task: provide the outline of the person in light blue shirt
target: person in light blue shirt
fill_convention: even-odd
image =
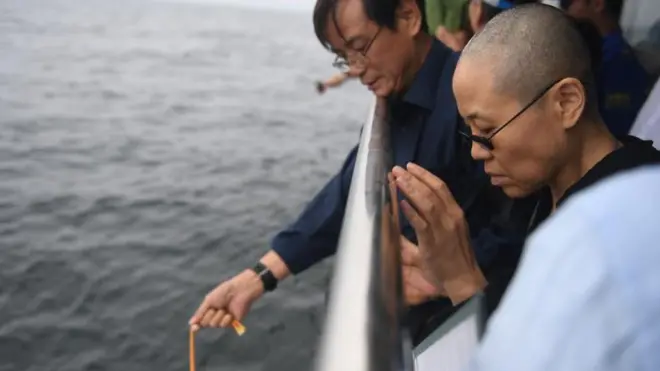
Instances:
[[[471,371],[526,371],[549,370],[576,371],[594,370],[605,371],[660,371],[660,234],[658,223],[660,216],[660,166],[653,165],[614,176],[577,195],[545,222],[528,240],[520,267],[499,308],[493,316],[471,367]]]
[[[645,139],[653,140],[656,148],[660,149],[660,79],[655,85],[650,95],[645,104],[642,108],[631,130],[631,134],[640,138]]]

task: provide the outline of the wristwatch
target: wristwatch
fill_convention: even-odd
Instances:
[[[258,262],[252,269],[259,277],[263,284],[265,292],[270,292],[276,289],[278,282],[277,278],[273,274],[270,269],[260,262]]]

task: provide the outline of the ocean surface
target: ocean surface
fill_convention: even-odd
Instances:
[[[366,117],[370,96],[356,83],[318,97],[312,82],[332,74],[332,56],[317,43],[311,25],[311,14],[232,8],[220,5],[183,4],[129,0],[0,0],[0,371],[170,371],[187,369],[187,320],[210,288],[256,262],[278,229],[293,221],[306,203],[340,165],[349,149],[357,142],[361,121]],[[249,330],[242,338],[227,330],[204,330],[197,339],[198,370],[310,370],[323,319],[329,261],[281,285],[277,291],[258,302],[244,322]]]

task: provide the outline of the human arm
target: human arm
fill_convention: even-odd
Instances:
[[[272,242],[272,248],[260,260],[273,274],[279,281],[294,273],[298,273],[335,252],[342,221],[357,150],[357,146],[349,154],[341,169],[312,200],[294,223],[277,235]],[[222,282],[207,295],[189,322],[194,330],[204,327],[228,327],[233,319],[242,319],[248,312],[252,304],[264,294],[264,286],[257,274],[252,269],[247,269],[228,280]]]
[[[341,169],[308,204],[296,221],[276,235],[271,242],[272,252],[284,262],[290,273],[295,274],[299,273],[325,258],[335,253],[340,232],[357,153],[357,146],[348,155]]]
[[[453,51],[458,52],[462,50],[470,39],[470,34],[465,30],[461,30],[451,31],[447,30],[444,26],[438,26],[435,32],[435,37],[445,45],[453,50]]]
[[[435,277],[435,283],[442,287],[454,304],[460,303],[484,288],[488,284],[479,267],[470,241],[469,230],[462,210],[453,198],[445,183],[429,172],[414,164],[409,164],[406,169],[395,167],[393,173],[398,188],[402,191],[406,198],[402,203],[402,210],[416,231],[419,248],[429,277]]]
[[[347,80],[351,77],[351,74],[347,72],[343,72],[332,76],[324,81],[317,81],[316,85],[318,93],[322,94],[329,88],[337,87],[343,84]]]

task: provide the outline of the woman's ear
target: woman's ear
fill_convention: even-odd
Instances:
[[[556,108],[564,128],[568,129],[576,125],[585,112],[587,104],[587,92],[584,86],[580,80],[573,78],[566,78],[557,83],[554,92],[551,96],[554,101],[554,107]]]

